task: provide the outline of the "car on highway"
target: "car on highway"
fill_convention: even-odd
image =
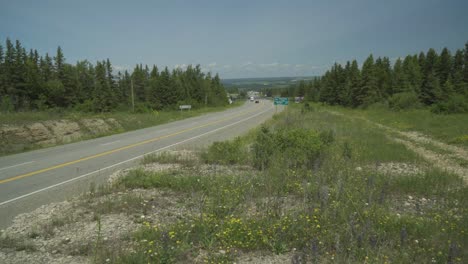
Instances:
[[[259,103],[259,100],[255,100],[255,103]]]

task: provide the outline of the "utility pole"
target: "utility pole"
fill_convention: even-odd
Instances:
[[[134,94],[133,83],[133,79],[131,76],[131,92],[132,108],[132,112],[136,111],[135,110],[134,99]]]

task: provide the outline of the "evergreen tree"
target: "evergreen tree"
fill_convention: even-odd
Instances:
[[[388,98],[391,93],[392,86],[391,73],[391,69],[390,62],[389,58],[385,57],[382,60],[380,57],[376,60],[375,67],[375,73],[377,81],[377,87],[378,95],[380,99],[379,100],[386,98]]]
[[[4,63],[4,54],[3,47],[0,43],[0,97],[6,97],[7,95],[6,90],[6,86],[5,81],[6,75]]]
[[[380,94],[378,93],[377,82],[377,77],[376,79],[374,60],[372,54],[365,60],[362,68],[361,89],[358,98],[359,105],[368,106],[373,103],[377,102],[382,99]]]
[[[422,74],[417,58],[414,56],[410,56],[408,55],[403,62],[403,72],[408,85],[409,90],[418,94],[420,93],[422,82]]]
[[[339,103],[342,105],[347,106],[351,106],[351,73],[351,64],[348,60],[343,70],[342,77],[340,81],[340,85],[341,89],[338,91]]]
[[[463,79],[465,84],[465,88],[464,93],[468,95],[468,42],[466,42],[464,52],[464,58],[463,75]]]
[[[64,77],[64,67],[65,61],[63,53],[61,48],[60,45],[57,49],[56,56],[54,57],[55,67],[55,76],[58,80],[62,81]]]
[[[449,50],[446,48],[444,48],[441,53],[438,61],[436,65],[436,72],[439,79],[441,83],[445,83],[450,76],[452,72],[452,57]]]
[[[164,108],[170,107],[176,104],[177,102],[177,97],[176,92],[173,88],[171,76],[169,71],[167,67],[165,67],[165,68],[161,73],[159,78],[160,90],[160,100],[163,107]]]
[[[163,106],[161,94],[160,77],[160,75],[158,71],[158,68],[154,65],[150,74],[150,83],[149,81],[150,87],[150,96],[149,94],[150,105],[152,108],[160,110]]]
[[[41,77],[38,64],[36,54],[37,56],[37,50],[35,54],[31,49],[31,51],[28,60],[26,61],[25,70],[26,70],[25,74],[25,78],[26,88],[28,100],[32,103],[34,107],[37,107],[39,96],[43,93],[42,89],[43,85],[41,81]],[[38,104],[43,105],[43,101]]]
[[[52,79],[53,79],[53,65],[52,60],[48,54],[49,53],[46,53],[45,58],[40,60],[40,68],[43,82],[46,82]]]
[[[440,86],[440,82],[439,79],[434,72],[430,72],[427,78],[425,85],[423,85],[420,96],[421,97],[421,101],[425,103],[427,105],[431,105],[437,102],[438,99],[441,99],[442,95],[442,90]]]
[[[464,65],[463,51],[461,50],[457,50],[454,57],[453,64],[453,68],[452,77],[454,88],[457,93],[462,94],[464,89],[463,72],[463,63]]]
[[[407,92],[411,91],[411,88],[405,72],[403,67],[403,63],[399,57],[395,62],[394,66],[393,71],[392,90],[393,94]]]
[[[444,83],[441,87],[441,89],[440,90],[436,90],[435,99],[436,97],[436,102],[439,102],[446,101],[454,94],[455,90],[450,76]]]
[[[421,89],[420,98],[423,103],[427,105],[430,105],[434,103],[435,98],[434,94],[436,93],[435,88],[440,89],[440,81],[437,75],[437,71],[436,67],[439,61],[439,58],[437,54],[434,49],[429,49],[427,53],[423,71],[424,80],[422,84]]]
[[[355,107],[359,106],[360,102],[359,101],[360,88],[361,80],[361,75],[358,64],[356,60],[351,61],[351,66],[349,72],[349,80],[351,100],[350,101],[351,106]]]
[[[115,107],[116,103],[109,83],[107,78],[106,65],[106,61],[100,62],[98,61],[96,65],[95,72],[95,86],[93,102],[96,111],[101,112],[107,112],[111,110]]]

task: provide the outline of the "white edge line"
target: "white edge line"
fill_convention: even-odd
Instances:
[[[34,163],[36,161],[31,161],[23,163],[10,166],[2,168],[0,168],[0,171],[3,170],[16,167],[23,165],[30,164],[30,163]]]
[[[267,109],[254,115],[249,117],[230,124],[204,133],[172,144],[146,153],[118,163],[109,166],[77,177],[55,184],[23,195],[17,197],[0,203],[0,206],[10,203],[14,201],[22,199],[35,194],[69,183],[88,176],[120,165],[140,158],[146,155],[154,153],[186,142],[220,130],[237,124],[248,120],[264,113],[273,108],[271,107]]]
[[[104,146],[116,143],[122,141],[120,140],[115,140],[115,141],[99,144],[102,146]]]

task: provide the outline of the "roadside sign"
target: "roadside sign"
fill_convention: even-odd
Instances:
[[[191,105],[180,105],[179,108],[181,111],[185,109],[190,110],[191,109]]]
[[[274,100],[274,105],[288,105],[288,98],[284,97],[275,97]]]

